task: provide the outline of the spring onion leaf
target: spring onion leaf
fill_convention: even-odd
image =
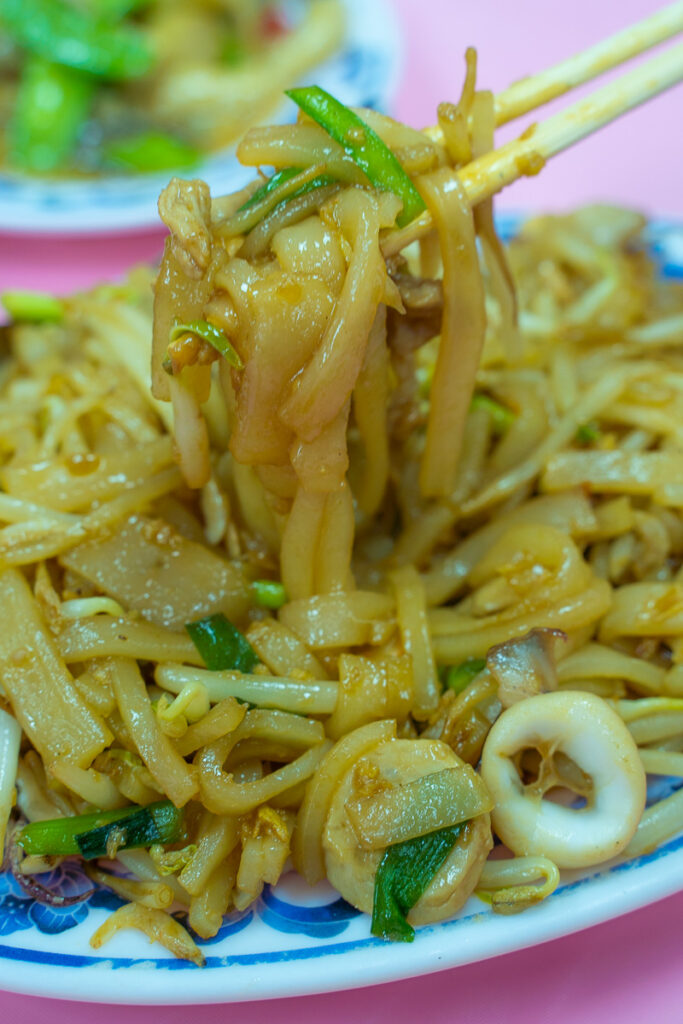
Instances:
[[[72,855],[80,853],[76,836],[95,828],[106,826],[123,818],[131,813],[130,807],[116,810],[97,812],[76,816],[32,822],[23,828],[17,836],[17,842],[27,854],[42,856]]]
[[[445,671],[443,675],[443,680],[445,688],[453,690],[456,694],[462,692],[477,675],[486,667],[486,663],[485,659],[479,659],[471,658],[456,666],[449,666]]]
[[[592,421],[578,427],[575,437],[578,442],[582,444],[590,444],[598,441],[601,435],[601,430],[596,422]]]
[[[14,321],[45,322],[59,322],[63,316],[63,304],[59,298],[48,293],[19,289],[6,290],[0,294],[0,301]]]
[[[471,405],[471,409],[485,409],[490,415],[493,433],[498,436],[504,435],[510,427],[516,418],[514,413],[508,408],[482,392],[478,392],[473,395]]]
[[[183,829],[184,813],[168,800],[163,800],[138,809],[123,818],[75,836],[81,856],[85,859],[112,856],[116,850],[148,847],[153,844],[162,844],[174,843],[184,835]]]
[[[103,147],[104,159],[113,165],[142,173],[176,169],[190,169],[200,161],[201,153],[196,148],[174,137],[160,132],[149,132],[129,137],[109,141]]]
[[[7,127],[8,157],[13,166],[29,171],[41,173],[53,171],[63,166],[72,154],[87,117],[93,92],[93,78],[84,73],[29,54],[23,65],[13,112]]]
[[[98,21],[85,11],[63,0],[2,0],[1,18],[4,31],[20,48],[54,63],[84,71],[96,76],[115,80],[139,77],[152,67],[153,55],[143,34],[131,26],[106,24]]]
[[[276,173],[255,191],[250,197],[224,224],[222,229],[227,235],[234,236],[248,233],[268,215],[280,211],[291,201],[322,187],[334,184],[336,180],[328,173],[318,173],[318,169],[314,166],[309,168],[286,168]]]
[[[94,812],[77,816],[33,822],[23,828],[18,835],[17,841],[27,854],[43,856],[83,855],[86,859],[107,855],[107,843],[112,837],[112,830],[117,829],[117,847],[149,846],[153,843],[171,843],[180,838],[182,832],[183,814],[167,799],[142,808],[130,807],[109,811]]]
[[[239,207],[237,212],[239,213],[252,207],[268,196],[282,184],[290,180],[298,175],[302,169],[297,167],[289,167],[278,171],[269,178]]]
[[[185,334],[194,334],[210,344],[223,356],[230,365],[237,369],[243,369],[243,364],[239,355],[227,338],[223,331],[203,319],[186,323],[176,323],[171,330],[169,336],[169,341],[173,342]]]
[[[354,112],[317,85],[287,90],[286,94],[310,117],[343,147],[348,156],[362,169],[371,183],[380,190],[392,192],[402,200],[403,208],[397,219],[398,227],[406,226],[427,208],[415,186],[395,155],[377,134]]]
[[[374,936],[395,941],[413,941],[415,932],[405,919],[411,908],[416,904],[446,860],[458,839],[466,823],[461,823],[388,847],[382,857],[376,873],[371,931]]]
[[[234,670],[246,673],[251,672],[259,660],[255,652],[243,634],[221,613],[218,613],[184,625],[187,631],[209,670],[215,671],[224,670]]]
[[[274,610],[278,609],[284,605],[287,601],[287,595],[284,586],[281,582],[268,580],[257,580],[252,582],[251,587],[253,596],[256,604]]]

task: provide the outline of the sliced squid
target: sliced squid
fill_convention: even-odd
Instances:
[[[376,786],[404,785],[428,774],[464,764],[444,742],[430,739],[400,739],[381,743],[349,770],[340,783],[334,795],[323,835],[327,878],[347,901],[365,913],[372,913],[376,870],[385,850],[362,848],[347,809],[365,788]],[[473,891],[492,845],[490,815],[484,812],[465,824],[459,838],[448,857],[407,917],[410,924],[418,925],[439,921],[452,916],[467,900]]]
[[[495,802],[492,818],[495,832],[516,855],[546,856],[561,868],[585,867],[613,858],[625,848],[635,832],[645,806],[646,780],[637,747],[621,718],[600,698],[588,692],[557,691],[535,696],[511,706],[500,716],[488,735],[482,754],[481,775]],[[586,805],[578,808],[568,807],[543,797],[554,786],[567,785],[571,773],[583,781]],[[541,759],[537,782],[525,786],[517,768],[525,751],[537,750]],[[565,765],[565,771],[556,772],[556,765]]]

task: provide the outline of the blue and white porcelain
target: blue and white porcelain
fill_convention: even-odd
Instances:
[[[89,947],[90,935],[122,901],[109,893],[98,891],[83,903],[60,909],[42,907],[24,895],[10,876],[0,876],[0,989],[95,1002],[170,1004],[237,1001],[338,990],[409,977],[480,960],[556,938],[623,914],[680,890],[683,883],[683,835],[630,862],[610,864],[595,872],[568,876],[558,890],[542,904],[512,918],[493,914],[487,905],[473,897],[455,920],[419,929],[414,944],[390,944],[369,935],[369,918],[348,905],[326,883],[311,890],[295,873],[286,874],[275,889],[267,885],[258,901],[245,912],[228,915],[217,937],[207,941],[196,938],[207,960],[203,969],[176,958],[135,931],[120,932],[99,951]],[[89,887],[75,863],[67,861],[42,882],[55,891],[71,894]]]
[[[108,892],[96,891],[85,901],[59,910],[40,906],[22,892],[11,875],[0,875],[0,989],[95,1002],[169,1004],[226,1002],[334,991],[414,976],[485,959],[559,937],[632,911],[683,889],[683,833],[652,852],[630,861],[606,863],[597,870],[565,874],[557,891],[543,903],[513,917],[495,915],[488,905],[473,897],[454,920],[418,929],[414,944],[388,943],[370,936],[370,919],[352,908],[326,883],[311,890],[294,872],[287,873],[274,889],[267,885],[257,902],[245,912],[228,914],[218,935],[209,941],[197,940],[207,959],[203,969],[177,959],[136,932],[121,932],[98,951],[89,946],[90,935],[122,901]],[[683,278],[683,226],[659,221],[649,228],[649,240],[660,267],[666,277]],[[43,884],[69,896],[90,888],[75,861],[65,861]],[[681,779],[655,779],[650,782],[649,803],[666,796],[683,785]],[[503,217],[500,226],[505,235],[513,234],[520,218]]]
[[[171,176],[168,171],[153,174],[64,180],[42,179],[0,171],[0,230],[34,233],[62,233],[84,234],[138,230],[158,226],[157,198]],[[387,0],[342,0],[347,13],[347,33],[342,49],[332,58],[305,75],[307,84],[314,81],[347,104],[386,110],[398,86],[401,58],[400,37],[392,4]],[[216,194],[226,194],[243,187],[253,176],[253,170],[239,166],[232,146],[211,156],[191,172],[193,176],[204,178]],[[295,120],[295,106],[287,101],[274,116],[273,121]]]

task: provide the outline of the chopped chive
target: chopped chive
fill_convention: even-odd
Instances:
[[[582,444],[590,444],[600,440],[601,432],[599,425],[594,421],[580,425],[577,430],[575,436],[576,441]]]
[[[372,934],[383,939],[413,942],[415,932],[406,919],[411,908],[416,904],[448,857],[459,837],[466,823],[461,823],[389,847],[385,850],[376,872],[371,930]]]
[[[243,363],[238,353],[231,344],[223,331],[203,319],[186,323],[176,323],[171,330],[169,336],[169,341],[173,342],[185,334],[194,334],[210,344],[223,356],[230,365],[237,369],[243,369]]]
[[[58,322],[63,318],[63,302],[55,296],[42,292],[18,289],[4,291],[0,296],[3,305],[14,321],[45,322]]]
[[[248,673],[252,671],[259,659],[252,647],[242,633],[220,612],[194,622],[187,623],[185,627],[208,669],[213,671],[232,670]]]
[[[476,392],[472,399],[470,409],[485,409],[490,415],[492,428],[495,435],[500,436],[505,434],[516,418],[514,413],[507,407],[482,392]]]
[[[442,676],[445,688],[452,690],[456,693],[462,692],[477,675],[486,667],[486,663],[485,659],[480,659],[470,658],[456,666],[450,666],[444,671]]]
[[[264,607],[275,610],[281,608],[287,601],[287,595],[284,586],[281,582],[268,580],[257,580],[252,582],[251,587],[255,603]]]
[[[348,156],[361,168],[370,182],[380,190],[391,192],[402,200],[403,208],[397,219],[397,226],[402,227],[409,223],[426,209],[426,205],[417,189],[393,152],[374,131],[355,113],[320,87],[312,86],[287,90],[286,94],[310,117],[343,147]]]
[[[24,827],[18,835],[17,841],[27,854],[42,856],[63,856],[79,854],[87,859],[107,855],[107,842],[112,839],[114,829],[117,848],[130,848],[160,843],[174,842],[181,836],[183,815],[170,801],[165,800],[143,807],[130,807],[109,811],[93,812],[89,814],[34,822]]]

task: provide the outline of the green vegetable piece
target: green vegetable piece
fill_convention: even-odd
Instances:
[[[14,321],[45,322],[59,322],[63,316],[63,304],[59,298],[48,293],[19,289],[13,289],[0,293],[0,301]]]
[[[23,828],[18,835],[17,841],[27,854],[42,856],[60,856],[80,854],[87,858],[106,855],[107,841],[115,827],[121,834],[116,838],[125,838],[125,843],[117,843],[119,848],[174,842],[181,836],[183,820],[182,811],[178,810],[169,800],[163,800],[143,808],[130,807],[109,811],[98,811],[83,815],[33,822]]]
[[[456,693],[461,693],[486,666],[486,659],[479,659],[471,658],[466,660],[458,666],[451,666],[446,669],[444,676],[444,684],[447,689],[451,689]]]
[[[493,399],[489,396],[481,392],[476,392],[473,397],[471,404],[471,409],[485,409],[490,415],[493,433],[498,436],[504,435],[513,423],[516,417],[512,410]]]
[[[104,159],[112,165],[142,173],[174,169],[189,169],[196,165],[201,158],[201,152],[194,147],[172,136],[158,132],[150,132],[107,142],[103,147]]]
[[[255,652],[243,634],[221,613],[218,613],[185,625],[187,631],[209,670],[234,670],[246,673],[251,672],[259,660]]]
[[[300,174],[302,169],[297,167],[291,167],[282,169],[274,174],[263,183],[238,209],[238,213],[249,209],[254,206],[273,192],[282,184],[290,180]]]
[[[29,56],[23,65],[14,109],[7,128],[8,156],[11,164],[24,170],[41,173],[54,171],[67,164],[75,148],[90,107],[93,91],[93,80],[91,76],[35,56]]]
[[[28,855],[47,856],[72,855],[80,852],[76,836],[92,829],[107,825],[131,814],[131,807],[116,810],[97,812],[71,817],[38,821],[28,824],[18,833],[17,842]]]
[[[384,939],[413,942],[415,932],[405,919],[410,910],[418,901],[450,854],[466,823],[460,823],[387,848],[376,871],[371,934]]]
[[[229,33],[224,40],[221,49],[221,61],[229,67],[237,67],[245,62],[248,55],[248,50],[243,40],[235,33]]]
[[[91,10],[99,19],[111,22],[116,22],[130,14],[138,11],[150,5],[153,0],[94,0],[91,4]]]
[[[223,225],[224,233],[234,236],[246,234],[270,214],[283,209],[287,203],[316,189],[336,183],[330,174],[320,174],[310,177],[314,169],[286,168],[269,178]]]
[[[284,586],[281,582],[268,580],[257,580],[252,582],[251,587],[255,602],[263,607],[275,610],[283,606],[287,601],[287,595]]]
[[[0,20],[7,34],[21,48],[46,60],[98,76],[115,80],[135,78],[145,74],[153,65],[153,55],[143,34],[132,26],[120,25],[115,26],[95,19],[87,12],[62,0],[2,0]]]
[[[112,822],[76,835],[75,839],[82,857],[87,860],[111,855],[112,850],[148,847],[154,844],[163,844],[174,843],[183,836],[184,815],[182,810],[177,808],[167,799],[143,807],[124,817]]]
[[[380,190],[392,192],[402,200],[403,208],[397,219],[398,226],[402,227],[409,223],[427,208],[417,189],[395,155],[376,133],[355,113],[324,90],[317,86],[288,89],[285,93],[310,117],[343,147],[348,156],[362,169],[371,183]]]
[[[223,356],[230,365],[239,370],[243,369],[243,364],[239,355],[227,338],[223,331],[203,319],[186,323],[176,323],[170,331],[169,340],[171,342],[176,340],[185,334],[194,334],[210,344]]]
[[[591,421],[583,424],[577,429],[575,437],[576,441],[582,444],[591,444],[599,440],[601,435],[601,431],[598,425],[595,421]]]

